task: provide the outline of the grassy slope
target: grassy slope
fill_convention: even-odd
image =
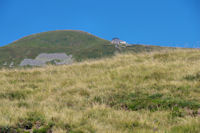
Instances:
[[[13,61],[17,65],[25,58],[34,58],[41,53],[49,53],[64,52],[69,55],[70,54],[72,54],[76,61],[79,61],[91,58],[95,58],[106,57],[113,55],[116,51],[120,50],[116,49],[114,45],[110,44],[110,42],[97,37],[85,32],[80,31],[62,30],[60,31],[55,31],[45,32],[28,36],[21,39],[15,42],[3,47],[0,47],[0,68],[7,61],[8,65]],[[164,49],[164,48],[152,46],[148,46],[134,45],[133,47],[129,47],[125,49],[123,49],[119,52],[125,52],[130,51],[137,52],[146,51],[159,50]]]
[[[15,42],[4,47],[0,47],[0,64],[2,64],[6,61],[10,63],[12,61],[17,62],[15,63],[19,64],[19,62],[25,58],[35,58],[38,54],[43,53],[49,53],[64,52],[68,54],[72,54],[77,61],[82,60],[88,58],[97,58],[106,56],[113,55],[114,51],[114,46],[109,46],[110,42],[99,38],[88,33],[80,31],[76,31],[65,30],[61,31],[53,31],[36,34],[25,37]]]
[[[124,54],[109,58],[96,61],[86,61],[82,63],[78,63],[68,66],[48,66],[44,68],[40,68],[16,70],[8,70],[4,69],[0,70],[0,98],[1,102],[0,107],[0,128],[6,130],[11,130],[11,128],[19,128],[20,130],[32,128],[36,128],[36,126],[42,126],[38,129],[43,131],[51,129],[56,133],[68,132],[72,133],[83,132],[106,132],[113,133],[136,132],[149,133],[153,132],[164,133],[199,133],[200,129],[200,114],[197,113],[200,108],[200,73],[200,52],[197,50],[175,50],[173,51],[133,54]]]

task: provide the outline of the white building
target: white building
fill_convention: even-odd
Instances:
[[[120,38],[113,38],[111,42],[113,44],[127,44],[127,42],[119,39]]]
[[[125,41],[120,41],[120,44],[127,44],[127,42]]]

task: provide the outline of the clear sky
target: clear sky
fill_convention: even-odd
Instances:
[[[194,47],[200,47],[200,0],[0,0],[0,47],[30,34],[54,30],[62,30],[67,29],[82,30],[88,32],[105,39],[110,40],[114,37],[117,37],[130,43],[135,43],[156,45],[165,46]]]

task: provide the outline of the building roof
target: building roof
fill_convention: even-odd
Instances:
[[[120,39],[116,37],[111,40],[120,40]]]

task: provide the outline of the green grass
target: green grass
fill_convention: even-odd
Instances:
[[[114,57],[95,60],[89,60],[66,66],[54,66],[50,65],[46,67],[42,68],[12,69],[1,69],[0,72],[0,130],[2,132],[24,132],[45,133],[51,132],[56,133],[83,133],[87,132],[92,133],[100,133],[104,132],[115,133],[152,133],[156,132],[161,133],[198,133],[200,129],[200,87],[199,78],[200,54],[199,50],[189,50],[178,49],[159,52],[143,53],[134,53],[118,54]]]
[[[30,58],[34,59],[35,57],[41,53],[51,53],[64,52],[69,55],[70,54],[72,54],[75,59],[75,60],[79,61],[83,60],[87,58],[99,58],[101,57],[113,55],[114,51],[114,46],[109,46],[110,42],[99,38],[85,32],[79,31],[71,31],[68,30],[64,31],[54,31],[41,33],[32,35],[25,37],[6,46],[0,48],[0,63],[1,65],[5,62],[9,63],[13,61],[16,65],[20,63],[24,58]]]
[[[1,68],[6,61],[8,63],[7,68],[11,62],[14,62],[14,66],[18,66],[21,61],[26,58],[34,59],[37,56],[42,53],[58,53],[63,52],[69,55],[71,54],[75,60],[76,61],[82,61],[88,59],[93,59],[112,56],[117,52],[139,52],[150,51],[166,49],[161,47],[156,46],[152,46],[134,45],[134,46],[119,50],[115,48],[115,46],[110,43],[111,42],[97,37],[88,33],[80,31],[65,30],[61,30],[59,31],[55,31],[45,32],[28,36],[23,38],[3,47],[0,47],[0,66]]]

